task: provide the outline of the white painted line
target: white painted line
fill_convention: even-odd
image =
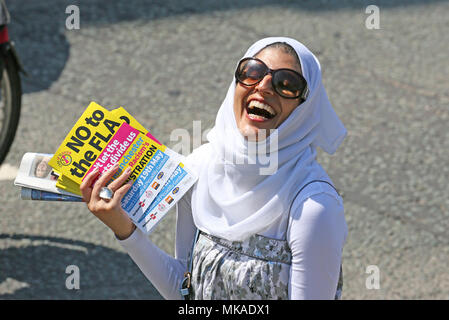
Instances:
[[[8,164],[4,164],[0,166],[0,181],[7,180],[14,180],[18,172],[18,167],[13,166]]]
[[[28,283],[24,282],[8,277],[1,283],[0,284],[0,295],[9,294],[13,294],[17,291],[31,286]]]

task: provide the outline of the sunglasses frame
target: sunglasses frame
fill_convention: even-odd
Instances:
[[[309,94],[308,84],[305,78],[298,72],[294,70],[286,68],[275,69],[275,70],[271,69],[261,60],[257,58],[253,57],[248,57],[240,60],[237,66],[235,73],[235,79],[241,84],[247,87],[255,86],[262,81],[264,77],[268,74],[272,74],[272,86],[276,93],[282,97],[288,99],[295,99],[300,98],[306,100]],[[293,97],[287,97],[283,95],[279,92],[274,84],[274,77],[275,73],[283,70],[287,70],[296,74],[304,81],[305,85],[304,89],[302,91],[299,96]],[[255,60],[259,62],[264,66],[265,66],[266,70],[265,74],[257,81],[253,84],[249,85],[244,83],[239,79],[238,75],[239,67],[243,62],[250,60]]]

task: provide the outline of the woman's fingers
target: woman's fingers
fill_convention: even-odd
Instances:
[[[95,183],[93,187],[92,193],[96,200],[100,200],[99,193],[99,192],[101,188],[106,186],[107,182],[111,180],[113,176],[117,171],[119,167],[118,163],[115,164],[115,165],[101,175],[101,176]]]
[[[132,168],[131,167],[127,167],[124,171],[118,178],[111,182],[108,186],[114,192],[122,186],[128,178],[132,170]]]
[[[112,180],[113,176],[117,173],[119,167],[118,163],[98,177],[98,170],[87,175],[80,188],[89,210],[106,225],[117,235],[125,235],[132,233],[132,222],[130,218],[122,208],[120,203],[123,197],[128,191],[132,185],[133,179],[128,183],[124,184],[131,174],[131,170],[125,170],[122,174],[109,184],[109,188],[115,192],[111,200],[104,200],[99,197],[99,192],[102,187],[106,186],[108,182]],[[94,183],[93,183],[97,177],[99,179]]]
[[[91,198],[93,187],[92,189],[92,185],[96,177],[98,176],[99,172],[98,168],[96,168],[86,176],[80,186],[80,191],[81,191],[84,202],[89,203]]]
[[[114,196],[112,200],[112,205],[115,205],[119,204],[124,196],[132,186],[132,185],[134,181],[132,179],[125,184],[123,185],[114,192]]]

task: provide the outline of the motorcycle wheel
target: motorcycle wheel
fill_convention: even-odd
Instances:
[[[18,68],[11,52],[9,50],[4,56],[4,65],[0,88],[0,165],[3,162],[13,142],[19,121],[21,105],[21,95],[22,95],[20,78]]]

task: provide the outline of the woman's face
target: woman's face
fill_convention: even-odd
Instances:
[[[235,91],[234,102],[234,112],[237,125],[242,135],[251,140],[257,140],[259,131],[265,128],[267,137],[270,133],[269,129],[276,129],[291,113],[300,104],[300,98],[296,99],[286,99],[277,94],[272,85],[272,78],[271,74],[267,74],[259,83],[253,86],[245,86],[237,82]],[[302,74],[300,67],[297,62],[296,58],[286,53],[282,49],[274,48],[266,48],[260,52],[255,56],[261,60],[271,69],[290,68]],[[275,115],[270,119],[252,114],[249,108],[260,107],[268,108],[269,112]]]

